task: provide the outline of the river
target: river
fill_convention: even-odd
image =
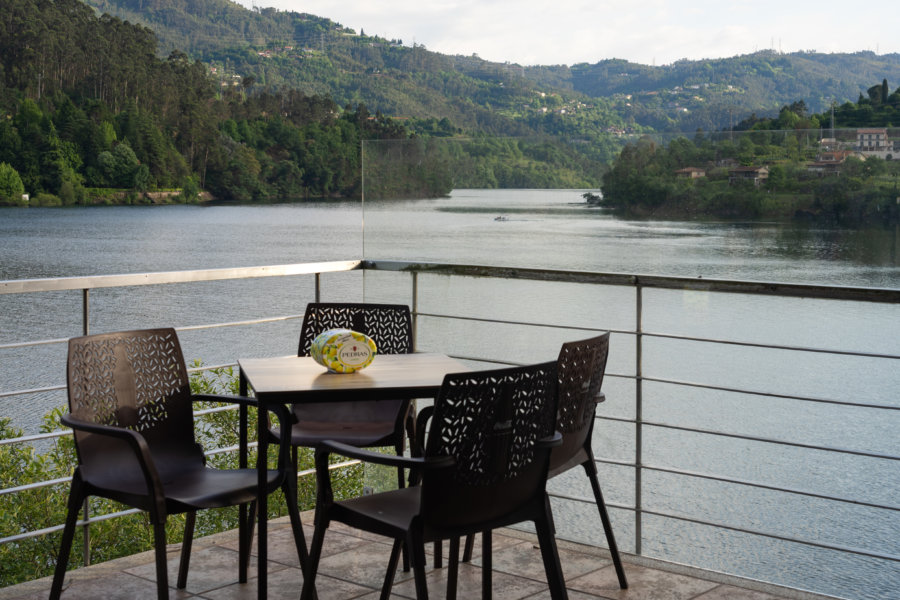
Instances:
[[[0,280],[245,266],[361,258],[394,259],[851,286],[900,288],[900,229],[853,230],[780,222],[687,222],[619,219],[584,203],[579,190],[457,190],[447,198],[415,201],[286,203],[255,206],[157,206],[66,208],[0,208]],[[650,330],[718,336],[724,331],[738,339],[827,347],[836,346],[900,354],[900,307],[745,298],[662,291],[646,294],[646,325]],[[888,599],[900,588],[896,564],[826,552],[647,516],[644,525],[644,553],[851,598]],[[647,474],[645,506],[698,518],[735,519],[747,527],[806,535],[821,541],[900,555],[900,516],[884,512],[700,481],[687,484],[659,472]],[[900,455],[900,422],[894,413],[863,412],[861,419],[838,407],[760,399],[749,409],[745,399],[702,392],[674,392],[649,383],[645,390],[645,419],[742,432],[746,426],[762,436]],[[677,436],[658,430],[645,462],[756,480],[763,474],[769,483],[896,506],[898,476],[896,464],[850,458],[820,459],[815,452],[774,450],[751,442],[733,445],[698,435]],[[310,297],[310,284],[255,281],[92,291],[92,331],[163,325],[183,326],[300,313]],[[718,368],[722,358],[661,343],[646,348],[647,373],[675,379],[721,379],[720,383],[756,389],[763,382],[807,397],[842,397],[845,389],[860,390],[866,402],[897,406],[900,370],[853,360],[796,362],[795,357],[761,356],[743,351],[728,356],[729,370]],[[578,313],[606,328],[629,328],[634,318],[613,300],[586,295],[576,286],[563,286],[545,297],[520,292],[520,282],[491,283],[464,280],[449,288],[422,289],[422,303],[463,308],[478,314],[567,323]],[[0,296],[0,344],[77,335],[80,329],[80,293]],[[213,340],[186,331],[182,336],[186,355],[214,365],[241,356],[289,354],[295,350],[298,331],[276,324],[249,335],[246,329],[218,330]],[[2,390],[40,387],[63,383],[64,347],[0,350]],[[0,413],[32,432],[48,408],[64,402],[64,394],[39,394],[25,402],[0,399]],[[601,467],[606,495],[613,504],[633,504],[633,477],[615,468]],[[597,444],[598,455],[633,461],[632,430],[623,425]],[[630,403],[613,400],[635,396],[626,379],[607,378],[610,415],[629,418]],[[561,535],[603,544],[598,532],[578,532],[579,514],[562,510],[557,517]],[[610,372],[627,373],[634,354],[624,337],[614,338]],[[612,510],[621,546],[630,552],[633,529],[623,510]],[[326,275],[326,299],[338,299],[360,287]],[[405,293],[366,279],[366,299],[391,299]],[[446,340],[452,351],[468,351],[463,340]],[[548,358],[522,351],[518,359]],[[522,347],[534,339],[521,333]]]

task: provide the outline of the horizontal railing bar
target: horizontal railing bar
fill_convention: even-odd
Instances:
[[[19,443],[23,443],[68,436],[72,435],[72,431],[68,429],[64,430],[59,430],[51,432],[35,434],[14,438],[8,438],[0,439],[0,446],[10,444]]]
[[[442,263],[378,260],[363,260],[361,268],[365,270],[402,271],[430,274],[529,280],[610,285],[651,288],[762,295],[887,303],[900,303],[900,289],[880,288],[865,288],[770,282],[738,281],[653,275],[646,275],[509,267],[499,267]]]
[[[0,446],[9,444],[30,442],[72,435],[71,429],[64,429],[55,431],[24,436],[13,438],[6,438],[0,439]],[[229,410],[236,410],[239,406],[235,404],[231,404],[227,406],[195,410],[194,416]],[[215,367],[208,367],[189,369],[189,371],[195,372],[223,367],[213,366]],[[58,388],[48,388],[51,389],[57,389],[64,390],[65,386]],[[234,365],[224,365],[225,367]]]
[[[842,454],[846,454],[864,457],[896,461],[900,460],[900,456],[869,452],[857,450],[800,443],[735,433],[720,432],[713,430],[687,427],[651,421],[643,420],[641,425],[667,429],[724,437],[791,447]]]
[[[481,362],[491,364],[505,365],[516,366],[522,366],[519,364],[508,361],[504,361],[496,359],[490,359],[479,357],[473,357],[462,355],[456,355],[454,354],[449,357],[459,360],[464,360],[476,362]]]
[[[64,524],[41,529],[6,537],[0,539],[0,545],[7,543],[38,537],[63,530]],[[75,526],[80,527],[92,523],[99,522],[119,517],[142,512],[140,509],[130,509],[122,511],[95,516],[91,516],[88,520],[78,520]],[[332,470],[357,464],[361,461],[355,459],[329,465],[329,470]],[[298,478],[304,476],[315,474],[315,469],[304,470],[298,473]]]
[[[363,263],[359,260],[325,262],[212,269],[112,275],[101,275],[37,279],[5,280],[0,281],[0,294],[11,294],[74,290],[197,282],[300,275],[310,275],[319,273],[349,271],[361,269]]]
[[[759,530],[727,525],[702,519],[642,508],[642,513],[665,518],[670,518],[682,521],[743,533],[760,536],[772,539],[814,547],[895,562],[900,562],[900,556],[822,542],[801,539],[772,533]]]
[[[645,463],[641,465],[642,469],[709,480],[786,493],[819,499],[896,512],[900,512],[900,506],[892,506],[863,501],[837,496],[805,491],[800,489],[783,487],[746,480],[720,476],[711,474],[665,467]],[[603,462],[596,459],[595,462]]]
[[[50,480],[46,480],[35,482],[14,487],[0,489],[0,496],[15,493],[43,488],[70,482],[71,480],[71,476],[60,478]]]
[[[566,494],[556,491],[550,491],[548,488],[548,495],[552,498],[556,498],[580,503],[596,505],[596,499],[592,497],[577,496]],[[617,503],[604,500],[604,503],[607,508],[615,508],[635,512],[635,507],[633,506]]]
[[[857,548],[780,535],[760,530],[727,525],[707,520],[643,508],[641,513],[722,529],[764,537],[772,539],[851,554],[896,562],[900,562],[900,556],[875,552]],[[547,492],[550,497],[586,504],[596,505],[596,500],[591,498],[566,495],[555,492]],[[635,512],[635,507],[611,502],[605,502],[606,508],[613,508]]]
[[[900,360],[900,355],[811,347],[772,344],[715,338],[705,338],[647,331],[642,331],[641,336],[648,337],[728,345],[800,352],[819,353],[870,358],[879,358]],[[545,328],[592,332],[606,332],[630,335],[635,335],[634,330],[618,330],[568,325],[504,320],[482,317],[469,317],[436,313],[428,313],[418,312],[417,316],[453,320],[462,320],[466,321]]]
[[[644,463],[640,466],[643,469],[728,483],[786,493],[848,504],[892,511],[900,511],[900,506],[890,506],[841,497],[805,491],[800,489],[781,487],[762,483],[710,474],[653,465]],[[609,465],[633,469],[637,466],[632,462],[596,457],[592,457],[596,464]]]
[[[41,388],[37,388],[20,390],[15,390],[8,392],[4,392],[0,393],[0,398],[11,397],[13,396],[34,394],[48,392],[65,390],[67,386],[61,385],[51,386]]]
[[[300,319],[304,315],[286,315],[282,316],[262,318],[247,320],[177,327],[176,331],[193,331],[218,328],[252,325]],[[23,342],[0,344],[0,350],[14,349],[44,345],[62,344],[67,343],[70,338],[57,338],[53,339]]]
[[[32,347],[44,345],[49,345],[66,343],[69,338],[57,338],[55,339],[39,340],[35,341],[23,342],[0,344],[0,350],[14,349],[28,347]]]
[[[703,338],[673,334],[658,333],[642,331],[642,336],[669,339],[674,339],[682,341],[690,341],[747,347],[814,353],[820,353],[869,358],[900,359],[900,355],[877,353],[821,348],[783,345],[712,338]]]
[[[0,538],[0,545],[7,543],[38,537],[63,530],[65,524],[61,524],[37,530],[23,533],[8,537]],[[83,526],[91,523],[100,522],[114,518],[142,512],[140,509],[130,509],[126,510],[92,517],[86,521],[81,519],[76,522],[76,526]]]
[[[561,329],[577,331],[596,332],[605,332],[611,330],[581,326],[515,321],[482,317],[467,317],[465,316],[423,312],[416,312],[416,316],[444,319],[470,321],[474,322],[489,323],[535,327],[544,328]],[[635,333],[631,331],[619,331],[614,333]]]
[[[216,323],[210,324],[188,326],[176,327],[177,331],[194,331],[208,329],[242,326],[252,325],[293,320],[298,319],[302,319],[304,315],[287,315],[283,316],[237,321]]]
[[[643,381],[670,384],[696,388],[767,397],[802,401],[851,407],[887,410],[900,410],[900,407],[881,404],[861,403],[822,398],[818,397],[800,396],[771,392],[748,390],[740,388],[733,388],[722,386],[662,378],[643,376]]]

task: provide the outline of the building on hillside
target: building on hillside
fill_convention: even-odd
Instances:
[[[900,158],[897,154],[900,152],[900,144],[890,139],[887,128],[866,128],[857,130],[857,143],[856,150],[866,156],[875,156],[887,160]]]
[[[758,167],[746,166],[733,168],[729,170],[729,183],[733,185],[738,182],[745,181],[753,182],[753,185],[758,186],[767,179],[769,175],[769,171],[767,167]]]
[[[696,167],[686,167],[681,169],[674,171],[675,175],[680,178],[684,178],[695,179],[705,177],[706,173],[705,169],[700,168]]]
[[[816,174],[821,177],[831,175],[838,176],[841,172],[846,159],[853,156],[862,160],[866,160],[866,155],[861,152],[854,150],[830,150],[821,152],[817,156],[816,161],[807,164],[807,171]]]
[[[816,160],[824,162],[842,162],[851,156],[856,156],[864,160],[864,156],[853,150],[832,150],[830,151],[824,151],[818,154]]]
[[[857,129],[857,150],[865,152],[881,151],[887,149],[890,144],[888,140],[887,128],[867,128],[865,129]]]

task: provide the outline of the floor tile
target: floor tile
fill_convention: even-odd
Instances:
[[[620,590],[613,565],[567,581],[568,588],[616,600],[689,600],[718,586],[718,584],[705,580],[634,565],[625,565],[629,588],[625,590]]]

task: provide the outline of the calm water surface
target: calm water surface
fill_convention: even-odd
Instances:
[[[457,191],[445,199],[372,203],[345,202],[230,206],[105,207],[52,209],[0,209],[0,280],[262,265],[365,257],[835,285],[900,288],[900,229],[850,230],[771,222],[742,223],[633,221],[616,219],[583,203],[580,191]],[[648,290],[644,299],[644,321],[647,331],[900,354],[900,311],[899,307]],[[887,511],[645,471],[643,505],[652,511],[678,514],[895,555],[900,554],[900,517]],[[644,517],[643,553],[850,598],[897,598],[900,580],[895,563],[828,552],[648,515]],[[892,412],[705,391],[649,382],[644,387],[644,420],[893,455],[900,454],[900,419]],[[894,361],[768,352],[647,338],[644,376],[708,382],[724,386],[897,406],[900,375]],[[855,456],[823,457],[818,452],[648,427],[644,464],[715,474],[895,506],[900,473],[895,462]],[[220,282],[92,291],[92,331],[155,326],[185,326],[301,313],[313,290],[306,277],[281,281]],[[635,323],[630,291],[561,284],[537,291],[523,283],[421,277],[420,310],[627,330]],[[80,293],[0,296],[0,344],[80,334]],[[562,340],[584,335],[578,332],[536,333],[532,329],[479,325],[451,333],[443,321],[423,319],[420,347],[470,355],[481,355],[486,334],[505,341],[509,360],[549,360]],[[294,353],[300,321],[181,334],[187,358],[217,365],[243,357]],[[2,390],[60,385],[64,380],[65,348],[61,345],[0,351]],[[364,299],[409,302],[408,281],[394,274],[324,276],[326,299]],[[603,412],[633,420],[633,339],[614,335]],[[614,506],[635,504],[633,470],[601,464],[605,493],[611,504],[620,546],[633,551],[634,514]],[[63,393],[0,400],[0,412],[28,431],[35,430],[47,409],[65,402]],[[594,445],[598,455],[624,461],[634,461],[634,426],[605,421]],[[589,507],[565,503],[555,514],[562,537],[604,545],[603,534],[580,524],[598,522]],[[553,485],[575,496],[591,496],[578,473],[554,480]]]

